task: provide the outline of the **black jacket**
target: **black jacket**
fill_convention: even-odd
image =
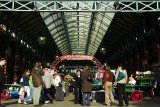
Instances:
[[[29,76],[25,75],[24,74],[23,79],[22,87],[27,86],[29,86]]]
[[[74,78],[76,83],[76,87],[81,87],[81,81],[80,77],[77,76],[79,75],[74,75]]]
[[[4,84],[4,70],[1,66],[0,64],[0,90],[3,88]]]

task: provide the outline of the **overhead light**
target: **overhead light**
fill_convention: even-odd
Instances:
[[[103,54],[107,53],[106,52],[106,48],[102,47],[101,49],[100,47],[100,52]]]
[[[40,45],[44,45],[45,44],[47,40],[46,37],[38,37],[38,42]]]
[[[21,43],[23,43],[23,40],[21,40]]]

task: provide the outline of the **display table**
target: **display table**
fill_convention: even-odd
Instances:
[[[92,91],[92,102],[105,102],[105,94],[104,90],[99,90],[101,91]]]
[[[5,84],[5,89],[9,92],[18,92],[20,90],[21,86],[22,85],[16,84],[17,85],[13,84]]]
[[[21,85],[17,84],[5,84],[5,88],[9,94],[10,98],[19,98],[19,91],[21,87]]]
[[[91,94],[92,98],[92,102],[104,102],[105,100],[105,94],[104,89],[104,85],[93,84],[91,85],[92,87],[92,93]]]

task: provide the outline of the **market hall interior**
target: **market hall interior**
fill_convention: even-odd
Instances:
[[[110,0],[103,1],[103,0],[98,1],[82,0],[81,1],[75,0],[74,1],[68,0],[47,0],[43,1],[35,0],[0,0],[0,58],[5,58],[6,62],[5,66],[3,67],[4,71],[4,88],[8,91],[3,95],[5,100],[1,101],[2,105],[7,107],[18,106],[22,106],[22,104],[18,104],[18,100],[16,96],[21,87],[21,79],[24,75],[25,70],[28,69],[32,70],[36,62],[41,62],[43,69],[48,68],[52,75],[56,72],[72,80],[77,70],[83,71],[85,66],[88,65],[94,79],[99,78],[99,84],[92,84],[91,101],[91,106],[96,107],[106,106],[105,103],[104,85],[102,82],[102,76],[106,65],[110,66],[112,72],[115,73],[118,65],[122,63],[127,72],[129,78],[132,74],[134,78],[141,78],[136,80],[135,86],[130,85],[126,86],[126,92],[129,93],[130,102],[129,106],[133,107],[144,106],[149,106],[153,105],[158,106],[158,99],[160,99],[160,80],[159,82],[160,73],[160,1],[156,0]],[[55,106],[82,106],[79,104],[74,105],[74,88],[69,86],[69,95],[64,97],[64,101],[60,102],[53,101],[53,104],[45,104],[41,106]],[[140,99],[135,99],[131,97],[138,94],[132,92],[139,89],[139,93],[137,97],[144,96]],[[69,58],[62,60],[64,56]],[[117,98],[116,92],[114,96],[116,100]],[[118,104],[117,99],[114,103]],[[26,106],[34,106],[30,104]]]

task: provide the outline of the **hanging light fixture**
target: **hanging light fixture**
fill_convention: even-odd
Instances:
[[[101,53],[104,54],[106,53],[106,48],[105,47],[101,47],[100,50]]]
[[[44,45],[45,44],[47,40],[46,37],[38,37],[38,42],[40,45]]]
[[[59,58],[58,49],[56,52],[55,59]]]
[[[104,44],[102,40],[102,42],[100,48],[100,52],[101,54],[105,54],[106,53],[106,49]]]

